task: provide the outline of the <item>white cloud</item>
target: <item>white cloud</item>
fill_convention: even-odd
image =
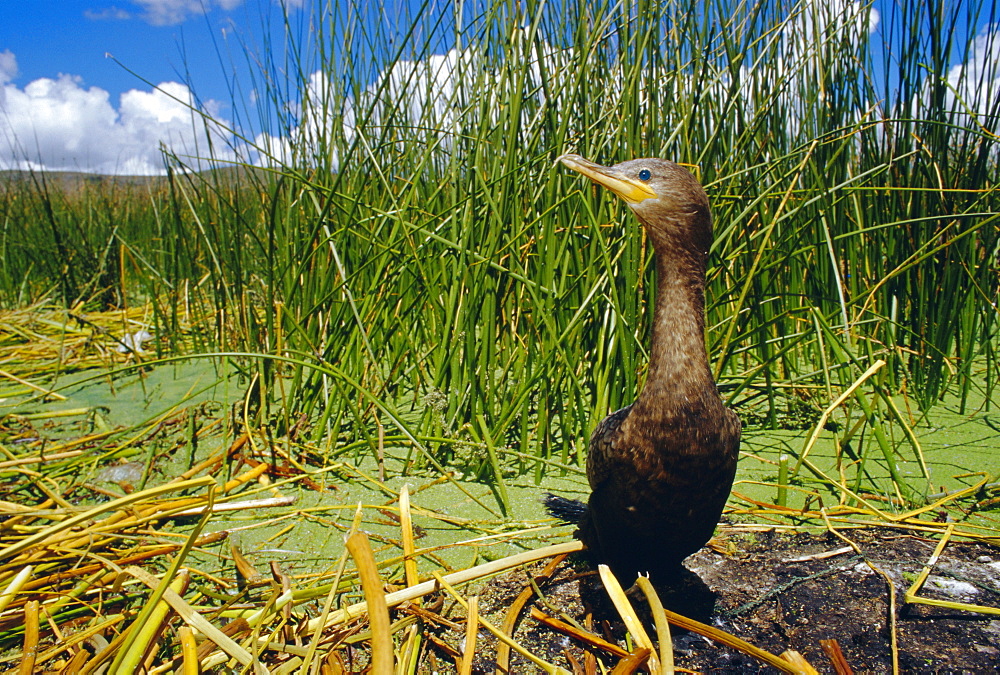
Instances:
[[[415,61],[401,60],[384,69],[356,100],[334,93],[334,85],[322,71],[311,74],[300,93],[300,99],[289,106],[296,123],[284,134],[262,133],[256,137],[247,161],[258,163],[316,164],[318,151],[331,154],[324,158],[336,171],[338,160],[334,147],[342,147],[336,138],[374,148],[389,137],[395,142],[416,142],[434,152],[434,159],[445,159],[454,142],[469,128],[480,128],[482,114],[497,122],[501,121],[503,101],[511,99],[510,87],[522,86],[522,119],[518,126],[519,137],[530,138],[543,126],[549,105],[565,110],[571,103],[579,57],[570,49],[562,50],[532,38],[525,30],[513,32],[506,57],[529,65],[524,81],[500,75],[476,48],[454,49]],[[768,92],[759,99],[794,112],[789,118],[799,118],[803,90],[815,85],[817,72],[827,65],[812,62],[826,47],[835,52],[845,40],[859,49],[864,36],[878,24],[878,14],[855,0],[832,0],[832,4],[816,2],[803,3],[773,34],[774,45],[763,51],[778,58],[743,66],[740,86]],[[652,72],[646,86],[661,86],[667,80],[676,80],[663,89],[685,89],[695,84],[684,71],[660,70]],[[605,110],[617,109],[623,78],[609,72],[602,96]],[[729,69],[722,69],[715,83],[698,83],[715,89],[723,101],[729,86]],[[624,64],[614,64],[611,68],[624,69]],[[755,100],[750,94],[740,100]],[[751,109],[743,112],[752,118]]]
[[[130,4],[139,6],[143,11],[138,14],[113,6],[96,10],[85,10],[84,15],[87,19],[98,20],[123,20],[130,19],[135,16],[153,25],[159,26],[174,25],[182,23],[190,16],[205,13],[214,7],[218,7],[224,10],[231,10],[243,4],[244,0],[132,0]]]
[[[995,131],[995,117],[1000,96],[1000,25],[985,26],[968,44],[964,62],[954,64],[942,75],[928,73],[917,91],[909,100],[899,102],[894,114],[887,113],[885,117],[920,118],[930,116],[940,120],[945,115],[953,124],[965,126],[986,126]]]
[[[5,84],[15,78],[18,72],[18,68],[15,55],[9,50],[0,51],[0,85]]]
[[[85,18],[92,20],[126,20],[132,18],[132,14],[126,10],[113,6],[98,10],[86,9],[83,13]]]
[[[219,159],[234,159],[233,139],[216,125],[206,132],[204,119],[191,109],[195,101],[185,85],[169,82],[152,91],[131,90],[112,103],[108,92],[68,75],[38,79],[21,88],[11,83],[18,70],[14,53],[0,51],[0,167],[152,174],[163,173],[162,144],[181,156],[207,156],[211,149]],[[400,61],[384,71],[354,100],[335,90],[336,84],[318,70],[308,78],[299,100],[288,105],[294,119],[290,131],[258,133],[253,146],[236,148],[243,160],[259,164],[327,164],[337,169],[336,149],[357,140],[375,148],[387,127],[395,141],[416,141],[435,151],[448,148],[468,128],[478,128],[480,114],[500,121],[500,102],[508,99],[513,81],[487,68],[483,56],[474,49],[454,50],[418,61]],[[799,130],[803,91],[818,84],[818,73],[830,65],[812,62],[829,45],[834,52],[845,41],[857,47],[879,19],[854,0],[835,0],[836,8],[806,3],[773,34],[774,47],[763,51],[778,57],[741,67],[739,84],[743,92],[760,89],[759,100],[787,111],[788,125]],[[507,57],[525,60],[530,66],[523,93],[525,103],[519,134],[532,134],[550,106],[567,110],[574,80],[567,74],[577,61],[572,52],[521,38],[517,33]],[[965,62],[951,67],[946,76],[959,110],[984,115],[1000,93],[1000,26],[982,31],[972,43]],[[652,73],[650,87],[669,77],[677,80],[670,85],[679,92],[694,84],[683,72]],[[620,92],[613,74],[604,93],[604,108],[615,110]],[[719,91],[718,100],[725,100],[729,70],[721,70],[716,82],[698,84]],[[706,111],[706,125],[726,118],[731,110]],[[218,105],[208,101],[200,110],[221,122]],[[159,1],[158,6],[179,8],[191,3]],[[737,101],[754,101],[756,96],[737,94]],[[242,0],[215,0],[217,5],[233,5]],[[836,73],[826,73],[827,81],[837,83]],[[547,75],[546,88],[542,88],[542,71]]]
[[[360,136],[361,145],[374,146],[387,128],[391,127],[393,136],[434,146],[449,146],[451,138],[461,132],[462,112],[456,82],[474,80],[465,72],[479,66],[479,58],[473,51],[453,49],[442,55],[432,55],[421,61],[400,60],[385,70],[360,94],[359,101],[338,95],[326,74],[319,70],[311,74],[301,92],[300,99],[288,107],[298,123],[284,136],[261,134],[254,139],[256,149],[250,161],[261,164],[313,164],[324,160],[336,171],[340,159],[331,147],[339,136],[349,145]],[[317,157],[316,152],[332,153],[326,157]],[[364,113],[363,119],[356,119],[356,110]],[[469,86],[469,91],[484,89]]]
[[[252,147],[240,147],[242,161],[263,166],[305,164],[312,165],[326,161],[335,171],[338,167],[340,158],[335,155],[322,158],[317,155],[323,152],[333,152],[331,146],[336,134],[345,134],[349,140],[353,138],[353,102],[333,96],[333,87],[324,72],[316,71],[309,76],[298,101],[289,103],[287,107],[296,124],[283,136],[261,131],[254,139]],[[255,100],[260,96],[254,91],[251,97]],[[343,102],[341,107],[335,107],[338,101]]]
[[[198,167],[199,161],[185,159],[190,156],[206,156],[209,152],[209,133],[214,137],[216,156],[225,152],[225,139],[216,125],[206,132],[203,118],[192,110],[194,99],[186,85],[173,82],[163,83],[154,91],[131,90],[122,94],[116,109],[108,92],[96,87],[85,87],[80,78],[61,74],[56,79],[42,78],[29,83],[22,89],[8,82],[0,87],[0,168],[80,171],[111,174],[150,175],[164,173],[163,147],[184,158],[184,162]],[[204,110],[208,114],[219,114],[217,105],[210,102]]]
[[[134,4],[141,6],[145,11],[143,19],[154,25],[172,25],[182,23],[188,15],[202,12],[208,8],[208,4],[197,0],[135,0]]]
[[[295,164],[292,143],[288,137],[276,136],[266,133],[260,133],[254,139],[254,149],[246,149],[244,154],[249,155],[244,158],[247,162],[262,166],[278,166]]]
[[[880,15],[870,4],[851,0],[811,0],[797,4],[758,52],[756,60],[742,64],[739,73],[741,92],[731,101],[740,104],[745,122],[754,120],[758,112],[754,106],[774,109],[785,120],[787,136],[797,142],[800,134],[812,135],[857,122],[864,111],[845,107],[840,112],[847,115],[845,119],[835,120],[815,117],[823,112],[816,99],[821,103],[838,87],[849,86],[858,75],[856,64],[868,38],[879,24]],[[723,71],[717,84],[720,95],[730,87],[728,72]]]
[[[508,90],[515,83],[486,68],[482,55],[474,48],[460,49],[454,48],[443,54],[435,54],[418,61],[400,60],[383,70],[356,100],[336,95],[333,85],[324,73],[317,71],[310,75],[298,102],[291,106],[299,124],[284,137],[262,134],[254,142],[262,151],[254,161],[302,162],[313,163],[318,158],[300,155],[330,147],[333,138],[340,137],[349,144],[357,140],[369,147],[376,147],[383,137],[421,144],[429,149],[449,150],[465,128],[476,127],[482,114],[498,120],[503,101],[509,98]],[[519,58],[529,65],[528,76],[523,83],[525,99],[532,99],[537,106],[524,105],[525,119],[521,127],[522,135],[529,134],[534,123],[541,123],[547,101],[542,85],[542,63],[551,80],[562,82],[572,79],[563,76],[571,61],[571,52],[556,49],[543,42],[539,45],[526,39],[527,31],[515,31],[511,44],[511,58]],[[335,154],[326,158],[335,170],[339,159]],[[533,109],[536,117],[528,118],[528,111]],[[445,154],[435,152],[435,158],[443,158]]]
[[[997,111],[991,109],[994,105],[1000,92],[1000,26],[985,26],[974,39],[970,47],[968,59],[965,63],[952,66],[946,77],[949,89],[945,104],[949,110],[958,110],[972,115],[985,116]]]

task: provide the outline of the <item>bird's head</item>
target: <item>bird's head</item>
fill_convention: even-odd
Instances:
[[[608,167],[597,164],[575,154],[566,154],[558,158],[567,167],[584,175],[618,195],[634,212],[658,248],[662,245],[683,245],[706,255],[711,242],[712,226],[708,198],[703,188],[688,170],[672,162],[656,158],[645,158],[630,160]]]

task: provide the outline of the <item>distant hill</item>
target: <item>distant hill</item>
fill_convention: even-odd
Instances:
[[[58,192],[71,193],[88,188],[104,189],[109,188],[155,188],[167,185],[167,177],[163,175],[146,176],[108,175],[67,171],[44,171],[0,170],[0,190],[25,187],[44,184],[50,189]],[[254,167],[235,166],[211,169],[200,173],[200,177],[207,180],[215,179],[227,181],[244,182],[249,178],[257,181],[266,180],[270,172]]]
[[[0,189],[10,187],[35,184],[40,185],[44,184],[53,189],[64,191],[73,191],[88,186],[99,187],[114,185],[142,186],[166,182],[166,176],[112,176],[79,172],[60,171],[56,172],[42,171],[2,170],[0,174]]]

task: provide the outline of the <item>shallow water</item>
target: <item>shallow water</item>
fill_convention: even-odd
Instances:
[[[243,487],[233,497],[239,500],[291,495],[296,501],[292,505],[215,514],[205,525],[205,532],[227,530],[249,560],[263,570],[274,560],[291,574],[330,571],[343,551],[343,540],[359,504],[363,504],[361,528],[371,536],[380,560],[398,556],[399,526],[395,518],[397,494],[404,484],[409,486],[418,536],[416,544],[437,567],[462,568],[568,538],[572,528],[553,524],[538,501],[546,490],[584,499],[588,489],[582,472],[560,476],[553,470],[536,486],[531,473],[504,477],[511,513],[502,516],[499,497],[490,486],[455,475],[450,482],[433,470],[405,473],[413,451],[409,446],[387,444],[383,469],[387,479],[379,482],[379,466],[370,451],[336,458],[326,468],[307,463],[321,457],[324,450],[306,445],[287,446],[279,439],[273,452],[263,449],[265,439],[260,433],[252,440],[259,450],[251,455],[287,470],[300,461],[313,475],[311,485],[271,475],[272,486]],[[107,457],[95,450],[79,477],[115,492],[140,487],[142,473],[148,488],[183,473],[194,462],[227,448],[234,438],[229,411],[243,396],[246,383],[217,361],[194,359],[116,375],[73,374],[56,383],[66,400],[44,403],[34,398],[8,409],[16,415],[31,415],[33,424],[51,439],[68,438],[98,431],[147,427],[162,420],[171,424]],[[900,427],[888,425],[899,471],[915,495],[932,495],[974,485],[984,471],[994,480],[1000,469],[1000,413],[982,410],[960,415],[955,400],[946,400],[914,429],[931,478],[924,480],[914,447]],[[778,464],[782,455],[790,456],[790,469],[812,430],[745,430],[733,506],[747,506],[742,497],[773,504],[778,496]],[[868,495],[894,496],[881,453],[870,434],[856,433],[849,452],[836,453],[832,433],[824,430],[809,454],[810,461],[828,476]],[[812,494],[810,507],[837,505],[842,493],[802,467],[786,488],[786,505],[800,508]],[[221,420],[214,430],[199,439],[196,450],[190,445],[186,411],[198,408],[198,427]],[[202,563],[224,570],[229,563],[225,547],[213,563],[211,551],[197,554]],[[188,532],[197,519],[190,517],[163,524],[163,531]],[[248,466],[232,464],[215,477],[219,483],[247,470]],[[970,516],[973,522],[995,529],[999,523],[987,512]],[[115,464],[130,460],[128,481],[115,478],[124,468]],[[136,432],[124,430],[113,442]],[[286,449],[295,461],[281,459]],[[890,512],[893,505],[875,501]],[[60,417],[66,410],[78,414]]]

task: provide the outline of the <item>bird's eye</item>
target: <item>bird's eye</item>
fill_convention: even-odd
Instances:
[[[639,172],[638,176],[639,180],[644,181],[648,181],[651,177],[651,173],[649,169],[644,169]]]

